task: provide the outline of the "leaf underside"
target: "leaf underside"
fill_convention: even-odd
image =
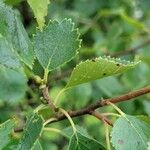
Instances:
[[[84,62],[79,63],[72,72],[71,75],[71,76],[66,86],[66,88],[68,88],[81,84],[95,80],[99,79],[113,75],[125,72],[127,70],[135,67],[139,62],[131,62],[123,60],[107,57],[100,57],[93,60],[88,60]]]
[[[77,49],[79,49],[80,45],[80,40],[77,38],[79,37],[78,30],[76,30],[74,29],[74,25],[70,19],[64,19],[62,22],[52,21],[49,22],[48,26],[45,27],[44,26],[43,31],[39,31],[39,29],[34,37],[34,47],[36,55],[40,63],[44,69],[48,69],[50,71],[57,68],[58,67],[62,66],[65,63],[71,60],[77,53]]]
[[[22,23],[20,19],[17,11],[11,9],[11,7],[4,5],[6,4],[1,3],[0,8],[0,32],[7,40],[13,49],[17,52],[20,57],[19,57],[22,62],[23,62],[31,68],[34,60],[34,55],[33,46],[31,42],[25,29],[24,28]]]
[[[150,137],[150,126],[146,123],[133,116],[126,115],[127,119],[126,119],[122,117],[120,118],[116,121],[112,130],[112,135],[111,133],[112,139],[112,143],[116,150],[147,150],[148,144]]]

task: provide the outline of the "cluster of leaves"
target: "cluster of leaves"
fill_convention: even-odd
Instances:
[[[134,89],[148,85],[150,81],[150,54],[148,48],[142,48],[134,61],[135,53],[126,55],[121,55],[122,59],[118,59],[106,56],[101,56],[110,53],[110,55],[118,54],[121,50],[138,44],[147,39],[149,31],[147,26],[148,16],[148,11],[147,4],[140,2],[121,1],[109,2],[94,0],[75,0],[72,2],[65,0],[58,0],[50,2],[47,0],[31,0],[23,1],[19,0],[11,1],[7,0],[4,2],[0,2],[0,114],[1,112],[0,120],[2,123],[0,126],[0,149],[16,149],[20,150],[41,149],[45,150],[50,149],[54,150],[59,148],[73,150],[81,150],[92,149],[96,150],[108,148],[104,141],[104,137],[103,126],[94,118],[90,116],[83,118],[83,120],[76,118],[75,123],[81,126],[73,126],[73,132],[71,127],[67,127],[69,122],[58,123],[54,125],[55,128],[45,127],[45,121],[51,117],[52,113],[49,107],[40,110],[41,96],[38,88],[50,83],[50,89],[49,93],[51,98],[56,100],[59,107],[67,109],[78,109],[102,97],[111,97],[125,92]],[[133,116],[120,113],[119,119],[114,119],[114,125],[110,133],[112,147],[118,150],[128,150],[133,149],[145,150],[149,149],[150,141],[150,118],[147,116]],[[131,102],[119,105],[125,112],[136,115],[150,113],[149,109],[150,107],[149,96],[145,96],[144,102]],[[14,5],[15,7],[28,6],[33,10],[37,23],[32,19],[30,25],[25,29],[21,20],[21,16],[18,10],[14,9],[10,5]],[[66,78],[57,82],[54,81],[52,77],[61,76],[63,72],[78,64],[73,70],[68,80]],[[14,129],[22,127],[25,123],[23,133],[15,133]],[[116,112],[112,107],[107,107],[102,110],[106,112]],[[55,132],[60,133],[65,139],[54,133]],[[125,74],[118,76],[111,76],[121,73]],[[68,139],[70,144],[64,144]],[[82,126],[86,126],[88,133]],[[16,118],[10,119],[13,115]],[[81,48],[81,38],[83,39]],[[24,118],[28,116],[26,122]],[[78,31],[75,26],[79,27]],[[142,61],[140,64],[139,57]],[[137,67],[132,70],[136,65]],[[79,32],[81,33],[79,38]],[[88,132],[92,135],[91,137]]]

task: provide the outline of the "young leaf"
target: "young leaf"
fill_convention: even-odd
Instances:
[[[8,6],[7,6],[2,3],[1,2],[0,9],[0,32],[5,38],[6,36],[7,41],[11,44],[12,44],[14,51],[18,52],[19,56],[20,56],[20,60],[22,61],[31,68],[34,60],[34,55],[33,46],[27,34],[26,30],[25,30],[21,21],[18,15],[18,12],[17,12],[13,10]]]
[[[6,39],[0,34],[0,64],[6,67],[12,68],[16,68],[20,67],[20,62],[17,56],[13,50],[13,49]]]
[[[28,119],[27,120],[26,126],[25,126],[22,138],[20,140],[17,150],[31,150],[29,149],[34,148],[35,145],[41,133],[43,126],[43,121],[42,117],[35,113],[31,115],[30,115]]]
[[[42,30],[43,26],[44,26],[45,20],[44,18],[47,14],[48,8],[49,0],[27,0],[34,13],[35,17],[36,18],[40,29]]]
[[[70,140],[69,145],[69,146],[68,150],[104,150],[105,148],[97,141],[89,137],[78,132],[76,133],[74,133]]]
[[[48,69],[50,71],[58,67],[71,60],[77,53],[77,49],[78,49],[80,45],[80,41],[78,38],[79,35],[77,30],[74,29],[74,25],[70,19],[66,19],[61,22],[60,23],[56,21],[49,22],[48,26],[43,28],[43,31],[37,31],[36,35],[34,37],[34,46],[36,55],[40,63],[44,69]]]
[[[7,145],[10,141],[10,135],[15,125],[15,119],[10,119],[12,120],[9,120],[0,125],[0,149],[2,149],[7,146]]]
[[[7,101],[12,102],[14,102],[21,99],[24,95],[27,88],[27,84],[26,86],[27,80],[23,73],[8,68],[2,67],[0,67],[0,99],[9,102]]]
[[[126,115],[127,119],[126,119],[122,117],[120,118],[116,121],[112,130],[112,143],[116,150],[131,150],[129,149],[136,150],[147,150],[148,144],[150,137],[150,125],[149,125],[146,123],[133,116]]]
[[[124,60],[116,59],[108,57],[100,57],[94,60],[88,60],[84,62],[82,62],[76,66],[76,67],[72,72],[70,79],[66,86],[66,88],[68,88],[81,84],[92,81],[94,80],[103,78],[109,76],[114,75],[116,74],[125,72],[125,71],[134,67],[139,63],[137,62],[129,62]]]

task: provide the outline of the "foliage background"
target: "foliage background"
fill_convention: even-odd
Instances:
[[[124,51],[130,48],[135,47],[143,43],[149,39],[149,30],[150,24],[149,19],[150,15],[149,11],[150,1],[148,0],[73,0],[51,0],[48,10],[48,14],[46,18],[46,24],[52,19],[61,20],[65,18],[71,18],[75,22],[75,26],[78,27],[81,34],[82,46],[79,51],[79,55],[61,69],[58,69],[50,74],[49,82],[50,90],[49,92],[51,97],[54,98],[65,84],[71,71],[76,64],[83,60],[89,59],[105,55],[111,55],[128,60],[141,59],[142,63],[136,68],[118,76],[109,77],[86,84],[81,85],[65,92],[61,97],[59,101],[60,105],[68,110],[75,110],[83,107],[102,98],[114,97],[150,84],[150,46],[146,46],[130,53],[124,54]],[[0,122],[4,122],[11,117],[17,114],[17,116],[22,122],[23,125],[25,121],[25,116],[41,103],[39,91],[33,80],[28,75],[28,88],[23,98],[9,103],[3,100],[0,100]],[[31,39],[36,30],[37,24],[33,14],[27,2],[23,0],[6,0],[5,2],[18,10],[20,14],[25,27]],[[136,98],[136,101],[124,102],[118,105],[125,113],[133,115],[150,115],[150,95],[145,95],[145,96]],[[90,116],[82,117],[74,119],[77,124],[86,128],[89,134],[99,141],[104,141],[104,128],[101,122]],[[64,149],[65,150],[68,143],[66,139],[55,133],[48,134],[46,131],[41,138],[40,141],[44,150],[48,150],[51,146],[52,150]],[[34,69],[35,74],[43,76],[43,70],[38,61],[35,60]],[[62,122],[52,124],[51,127],[57,127],[62,129],[70,125],[67,120]],[[106,107],[98,111],[102,112],[113,112],[112,107]],[[45,115],[49,113],[46,111]]]

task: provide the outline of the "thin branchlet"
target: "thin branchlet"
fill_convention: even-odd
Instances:
[[[109,102],[114,103],[114,104],[117,103],[130,100],[136,97],[144,95],[150,93],[150,86],[146,87],[145,87],[138,90],[134,91],[128,93],[117,97],[106,99],[100,100],[95,103],[88,106],[79,110],[73,111],[68,111],[68,115],[69,114],[71,118],[76,117],[82,116],[84,115],[91,114],[91,111],[94,111],[99,108],[104,106],[109,105]],[[55,117],[58,119],[55,121],[53,121],[49,123],[58,122],[62,120],[66,119],[66,116],[61,113],[57,114]]]
[[[44,98],[47,102],[50,108],[50,110],[51,108],[53,112],[56,113],[58,110],[56,106],[54,104],[49,95],[48,91],[48,87],[47,86],[43,86],[42,89],[42,93]]]
[[[95,103],[88,106],[79,110],[71,111],[69,111],[67,112],[70,117],[72,118],[81,116],[86,115],[91,115],[94,111],[94,115],[92,114],[94,116],[100,119],[103,119],[103,121],[108,122],[106,123],[112,126],[112,124],[107,118],[103,116],[99,117],[100,116],[100,114],[96,115],[95,114],[95,110],[101,107],[103,107],[109,105],[111,104],[109,103],[113,103],[113,104],[130,100],[132,100],[132,99],[137,97],[140,96],[150,93],[150,86],[148,86],[143,88],[142,88],[135,91],[130,92],[126,94],[116,97],[107,99],[100,100]],[[56,122],[60,122],[59,121],[67,119],[65,115],[61,113],[55,111],[57,110],[57,109],[53,103],[50,103],[53,101],[49,101],[49,103],[50,107],[54,110],[55,114],[54,118],[56,118],[56,119],[49,122],[49,124]],[[50,100],[48,94],[48,89],[46,86],[43,90],[43,95],[45,99]],[[18,130],[16,128],[15,132],[20,132],[24,129],[22,128]]]

